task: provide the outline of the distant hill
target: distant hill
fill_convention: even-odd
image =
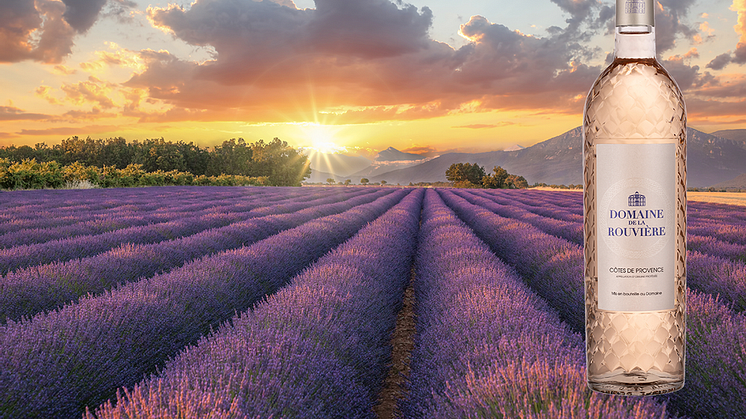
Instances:
[[[418,154],[408,153],[402,152],[390,146],[376,155],[373,162],[365,168],[349,176],[353,182],[358,183],[361,178],[376,179],[375,182],[383,180],[390,182],[385,175],[390,172],[418,165],[431,159]]]
[[[731,130],[721,130],[711,133],[711,135],[743,143],[746,147],[746,129],[733,129]]]
[[[312,168],[310,177],[305,179],[305,182],[314,183],[326,183],[327,179],[331,178],[338,182],[342,182],[347,178],[340,176],[336,175],[332,173],[319,171]]]
[[[521,150],[527,148],[518,144],[513,145],[513,146],[503,149],[503,151],[516,151]]]
[[[577,127],[558,136],[518,151],[497,151],[478,153],[447,153],[433,159],[411,167],[395,170],[369,178],[374,182],[383,179],[390,183],[397,183],[445,181],[445,172],[451,164],[462,162],[477,163],[489,172],[496,166],[501,166],[511,173],[522,175],[531,183],[566,184],[582,184],[582,140],[581,127]],[[746,171],[746,147],[745,143],[718,137],[688,127],[687,159],[688,165],[688,187],[707,187],[732,179]]]
[[[743,173],[735,178],[730,180],[713,185],[712,186],[717,189],[733,189],[746,190],[746,173]]]
[[[348,176],[365,168],[371,165],[371,160],[361,156],[349,156],[341,154],[328,154],[315,152],[309,154],[309,159],[311,164],[312,174],[312,178],[306,181],[319,182],[315,178],[314,172],[323,172],[325,177],[322,181],[326,182],[326,178],[337,176],[341,177]]]
[[[378,153],[374,159],[375,162],[382,162],[405,161],[413,161],[422,160],[424,157],[418,154],[402,152],[392,147],[390,147]]]
[[[561,135],[526,148],[513,151],[496,151],[477,153],[447,153],[419,165],[387,173],[384,179],[391,183],[397,183],[446,181],[445,172],[451,164],[462,162],[476,163],[484,167],[486,172],[491,172],[495,166],[502,166],[510,173],[522,175],[531,183],[541,182],[553,184],[580,184],[582,180],[582,166],[581,131],[579,127]],[[371,181],[379,181],[377,177]]]

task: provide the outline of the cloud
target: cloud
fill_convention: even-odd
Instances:
[[[433,18],[431,10],[388,0],[316,0],[316,8],[299,10],[290,2],[219,0],[197,0],[189,6],[148,7],[147,14],[153,25],[192,45],[215,49],[211,60],[200,62],[183,59],[165,51],[143,50],[129,59],[141,66],[123,86],[136,91],[123,113],[151,122],[176,122],[180,120],[241,120],[252,122],[322,121],[329,124],[360,124],[383,121],[426,119],[454,114],[495,110],[528,110],[550,113],[580,114],[587,90],[603,69],[587,64],[603,53],[590,46],[590,37],[613,26],[613,7],[593,0],[551,0],[568,16],[565,28],[549,27],[546,36],[529,35],[475,15],[460,27],[460,34],[470,42],[457,49],[429,38]],[[695,0],[662,0],[658,5],[659,52],[669,51],[680,37],[695,43],[709,35],[707,25],[689,23],[687,19]],[[664,63],[683,89],[696,89],[720,81],[689,62],[699,54],[695,47],[685,54],[672,56]],[[168,109],[144,110],[139,103],[149,100],[164,104]]]
[[[120,127],[112,125],[90,125],[82,127],[60,127],[41,129],[23,129],[16,133],[21,136],[37,136],[60,135],[70,135],[87,136],[93,134],[118,131]]]
[[[66,95],[66,99],[78,105],[90,103],[96,104],[101,107],[106,109],[110,109],[118,106],[111,100],[110,96],[116,85],[103,81],[91,75],[88,80],[76,83],[66,83],[62,85],[61,89]]]
[[[683,35],[684,37],[693,41],[698,37],[701,39],[697,27],[686,22],[690,9],[697,0],[657,0],[658,9],[655,18],[657,51],[660,53],[673,49],[676,45],[676,38]]]
[[[731,63],[742,64],[746,64],[746,0],[734,0],[729,9],[738,13],[737,23],[734,27],[735,32],[741,36],[737,44],[734,52],[729,51],[719,55],[708,63],[705,67],[715,70],[721,70]]]
[[[48,115],[36,113],[28,113],[23,110],[16,107],[10,106],[0,106],[0,121],[25,120],[37,120],[35,121],[43,120],[47,120],[51,117]]]
[[[714,70],[721,70],[732,61],[731,53],[729,50],[728,52],[721,54],[717,56],[709,62],[706,66],[706,68],[710,68]]]
[[[113,66],[118,67],[127,67],[141,70],[143,68],[140,62],[138,53],[121,47],[115,43],[111,42],[107,42],[107,43],[112,51],[96,51],[97,58],[98,59],[80,63],[80,67],[85,71],[93,73],[100,71],[107,67]]]
[[[16,138],[20,137],[18,134],[6,132],[0,132],[0,138]]]
[[[472,41],[459,50],[431,39],[428,32],[433,20],[430,9],[382,0],[317,0],[315,9],[300,10],[268,1],[198,0],[189,7],[148,8],[149,18],[154,25],[193,45],[214,47],[214,59],[199,63],[180,59],[165,51],[144,50],[139,54],[145,70],[136,73],[124,86],[147,89],[149,97],[188,111],[180,114],[186,117],[219,117],[231,112],[251,121],[316,120],[320,111],[337,110],[332,120],[338,123],[364,123],[374,121],[430,118],[456,112],[474,112],[495,109],[545,108],[577,113],[582,105],[574,98],[578,91],[586,91],[601,69],[582,65],[580,60],[594,53],[575,41],[567,43],[567,30],[544,38],[523,34],[476,15],[461,27],[461,34]],[[596,2],[582,0],[577,7],[566,1],[561,4],[579,21],[590,21]]]
[[[68,66],[63,65],[59,64],[61,65],[55,65],[53,68],[52,72],[59,75],[72,75],[77,73],[77,70],[66,67]]]
[[[98,19],[107,0],[3,0],[0,4],[0,63],[10,63],[31,60],[52,64],[58,64],[71,53],[76,35],[86,33]],[[108,0],[121,9],[136,7],[135,3],[128,0]]]
[[[432,146],[423,146],[415,145],[410,147],[402,149],[401,151],[407,153],[415,154],[419,154],[425,157],[431,157],[437,154],[438,150]]]
[[[50,86],[42,85],[35,89],[35,95],[41,98],[54,105],[58,105],[62,103],[61,101],[52,95],[53,90]]]
[[[63,3],[53,0],[18,0],[0,2],[0,62],[17,62],[27,60],[34,60],[49,63],[60,63],[62,58],[70,53],[73,43],[72,38],[75,32],[63,18],[65,7]]]
[[[516,125],[515,124],[514,122],[500,122],[502,123],[494,124],[471,124],[467,125],[455,126],[452,128],[459,128],[480,129],[486,129],[495,128],[512,125]]]
[[[736,49],[732,57],[732,62],[740,64],[746,63],[746,0],[734,0],[730,8],[730,9],[737,12],[738,17],[737,24],[734,26],[735,32],[741,36],[737,44]]]
[[[62,0],[66,7],[63,17],[68,24],[79,33],[85,33],[91,28],[97,19],[100,12],[108,0]]]

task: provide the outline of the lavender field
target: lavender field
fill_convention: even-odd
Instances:
[[[606,396],[590,392],[585,386],[582,202],[580,193],[527,190],[480,190],[353,187],[277,188],[269,187],[156,187],[123,189],[14,191],[0,194],[0,418],[378,418],[679,418],[745,418],[746,406],[746,207],[689,202],[687,375],[685,389],[669,395],[643,398]],[[395,336],[405,336],[412,346],[406,349]],[[401,327],[406,314],[414,327]]]

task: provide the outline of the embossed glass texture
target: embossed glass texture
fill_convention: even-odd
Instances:
[[[636,395],[660,394],[678,390],[684,386],[685,354],[686,240],[686,111],[681,91],[663,67],[653,58],[631,59],[617,58],[597,79],[588,95],[584,116],[584,206],[586,321],[587,371],[589,388],[606,393]],[[596,165],[596,147],[598,143],[617,144],[676,143],[676,191],[672,194],[675,198],[675,300],[673,310],[649,311],[608,311],[598,309],[597,208],[596,171],[605,169]]]

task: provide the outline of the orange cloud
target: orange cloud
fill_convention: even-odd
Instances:
[[[66,95],[66,99],[78,105],[83,105],[89,103],[93,103],[106,109],[114,108],[117,105],[111,100],[110,96],[113,90],[116,85],[101,80],[92,76],[86,81],[70,84],[66,83],[60,88]]]
[[[120,130],[120,126],[108,125],[89,125],[82,127],[61,127],[41,129],[23,129],[16,134],[22,136],[36,136],[59,135],[78,135],[82,136],[100,133],[113,132]]]
[[[43,85],[38,87],[35,91],[35,95],[45,100],[54,105],[58,105],[62,102],[51,94],[53,90],[50,86]]]
[[[497,124],[472,124],[459,126],[455,126],[452,128],[459,128],[480,129],[485,129],[496,128],[506,126],[515,125],[515,123],[513,122],[505,121]]]
[[[575,99],[578,91],[586,91],[601,69],[578,64],[577,56],[587,53],[577,42],[566,42],[567,33],[543,38],[526,35],[476,16],[461,27],[461,34],[474,41],[458,50],[430,38],[428,32],[432,19],[430,9],[396,5],[388,1],[318,0],[316,9],[300,10],[270,2],[233,2],[225,0],[197,1],[188,9],[175,6],[148,9],[149,18],[157,26],[173,32],[175,36],[193,45],[210,46],[216,50],[215,59],[200,63],[182,60],[165,51],[142,50],[139,57],[145,68],[123,84],[130,88],[147,89],[148,96],[172,107],[171,111],[141,116],[145,120],[172,120],[177,117],[192,118],[221,118],[238,115],[248,122],[330,119],[333,123],[364,123],[385,120],[407,120],[431,118],[456,113],[480,112],[495,109],[547,109],[579,114],[582,104]],[[573,14],[582,18],[594,3],[564,4]]]
[[[128,67],[143,71],[144,67],[140,61],[138,53],[120,47],[115,43],[111,42],[107,44],[114,51],[96,51],[98,59],[81,63],[80,62],[80,67],[87,72],[98,72],[109,66]]]
[[[734,0],[730,8],[730,9],[738,13],[738,18],[737,23],[734,27],[735,32],[740,35],[740,38],[733,56],[732,61],[736,63],[742,64],[746,63],[746,0]]]
[[[27,120],[48,120],[52,118],[48,115],[36,113],[28,113],[23,110],[13,106],[0,106],[0,121]]]

